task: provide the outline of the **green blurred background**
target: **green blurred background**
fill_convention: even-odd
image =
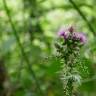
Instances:
[[[80,68],[80,72],[82,77],[82,83],[79,87],[78,90],[78,94],[75,95],[78,96],[96,96],[96,36],[96,4],[96,0],[0,0],[0,58],[4,63],[6,67],[7,73],[7,80],[10,86],[9,90],[8,92],[14,94],[11,96],[63,96],[63,88],[58,72],[60,71],[61,67],[60,61],[56,59],[54,55],[56,51],[55,52],[54,44],[56,41],[58,29],[63,25],[66,26],[71,25],[76,26],[76,30],[84,32],[87,36],[87,43],[85,47],[83,49],[81,54],[84,59],[83,64],[84,62],[84,66]],[[10,96],[12,95],[7,95]]]

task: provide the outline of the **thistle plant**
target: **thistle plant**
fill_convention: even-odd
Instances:
[[[78,71],[77,71],[76,67],[79,62],[80,50],[84,45],[86,42],[86,37],[84,33],[80,32],[76,32],[74,28],[75,27],[70,26],[72,27],[66,28],[67,29],[61,28],[58,33],[58,34],[60,41],[60,42],[55,44],[58,54],[59,52],[58,56],[63,64],[62,69],[60,73],[61,75],[61,79],[63,83],[64,91],[64,96],[75,96],[73,95],[74,93],[74,87],[76,86],[74,86],[77,81],[79,82],[81,78],[81,76],[80,76]]]

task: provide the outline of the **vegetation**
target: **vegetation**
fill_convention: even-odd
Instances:
[[[96,14],[95,10],[96,8],[95,4],[95,0],[0,0],[0,96],[71,96],[73,93],[72,88],[73,82],[74,84],[74,96],[96,96],[96,41],[96,37],[95,39],[96,31],[96,27],[95,29],[96,23]],[[71,53],[68,50],[71,48],[71,45],[67,50],[64,46],[69,44],[69,40],[65,45],[62,45],[66,40],[62,42],[62,38],[58,36],[58,32],[61,27],[69,27],[70,25],[75,27],[76,32],[82,32],[87,35],[86,36],[87,40],[84,44],[82,48],[81,49],[81,45],[78,45],[80,49],[80,55],[75,54],[78,62],[76,62],[75,67],[71,66],[72,70],[74,69],[76,74],[75,77],[76,81],[79,81],[74,83],[73,80],[68,86],[68,91],[71,90],[70,95],[66,95],[66,87],[64,87],[65,81],[61,80],[61,76],[62,72],[64,77],[63,79],[72,72],[72,71],[66,70],[66,69],[71,64],[69,64],[66,68],[64,64],[67,64],[69,60],[70,61],[68,56],[69,56],[72,52],[72,54],[76,51],[77,53],[77,49],[73,52],[73,48]],[[63,62],[60,57],[62,57],[63,54],[63,58]],[[64,36],[63,40],[66,38]],[[62,49],[62,46],[64,48],[66,49]],[[59,53],[57,52],[59,49]],[[62,71],[62,67],[63,65],[63,69]],[[66,76],[64,74],[68,74]],[[70,80],[70,78],[66,80]]]

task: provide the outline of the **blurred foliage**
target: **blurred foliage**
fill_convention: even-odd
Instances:
[[[83,62],[86,67],[86,68],[82,67],[83,65],[80,68],[80,73],[82,76],[82,83],[79,88],[78,87],[79,93],[75,96],[96,96],[96,40],[95,35],[96,27],[95,29],[96,23],[96,1],[94,0],[4,0],[0,0],[0,59],[2,59],[5,63],[8,76],[8,81],[11,85],[10,90],[11,88],[11,93],[15,96],[63,96],[63,87],[61,82],[60,81],[58,72],[59,72],[61,68],[61,64],[59,59],[57,59],[54,55],[56,52],[54,46],[55,41],[56,43],[57,32],[59,28],[63,25],[72,25],[76,26],[77,30],[80,31],[84,31],[87,36],[88,40],[86,45],[83,49],[81,53],[84,61]],[[78,7],[75,8],[74,4]],[[71,1],[75,3],[73,4]],[[82,18],[82,14],[84,15]]]

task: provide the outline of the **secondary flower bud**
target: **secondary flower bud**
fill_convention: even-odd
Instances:
[[[74,32],[74,27],[72,26],[68,28],[69,32],[72,32],[70,33]]]
[[[58,36],[63,37],[64,37],[65,40],[68,39],[70,31],[69,33],[68,29],[62,28],[61,27],[58,33]]]

